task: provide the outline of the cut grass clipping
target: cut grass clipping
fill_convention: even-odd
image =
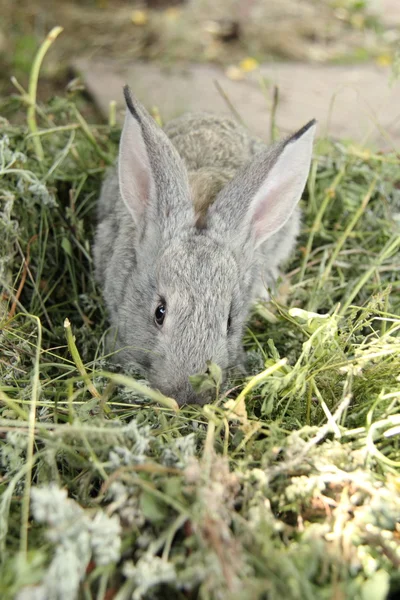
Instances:
[[[245,336],[250,376],[221,388],[219,368],[211,364],[209,380],[197,383],[215,387],[216,402],[203,408],[191,407],[176,411],[176,405],[130,375],[114,373],[104,354],[104,336],[107,326],[99,291],[94,283],[91,253],[95,204],[104,170],[116,155],[119,132],[114,126],[89,127],[78,110],[75,97],[56,98],[47,105],[36,105],[34,81],[28,95],[17,82],[16,109],[29,111],[27,128],[1,120],[0,163],[1,256],[0,411],[1,476],[0,481],[0,598],[11,599],[87,600],[165,598],[306,600],[340,598],[380,600],[399,594],[400,538],[400,401],[399,160],[395,153],[371,154],[354,147],[325,140],[318,143],[304,201],[303,232],[286,281],[269,306],[256,306]],[[32,77],[37,78],[40,65],[36,60]]]

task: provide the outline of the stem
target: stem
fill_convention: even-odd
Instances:
[[[244,122],[242,118],[236,109],[226,93],[220,84],[218,80],[214,80],[214,84],[223,99],[226,103],[228,107],[231,111],[236,121],[245,127],[246,127]]]
[[[40,319],[35,316],[31,316],[37,322],[38,334],[36,349],[36,353],[32,381],[31,406],[30,406],[28,426],[29,426],[28,434],[27,455],[26,463],[27,469],[24,492],[22,501],[21,520],[20,545],[20,550],[26,559],[28,548],[28,529],[32,472],[34,457],[34,446],[35,434],[36,414],[39,392],[39,371],[42,336],[42,331]]]
[[[112,128],[116,126],[116,102],[115,100],[111,100],[109,106],[109,126]]]
[[[279,100],[279,88],[275,85],[273,89],[273,96],[271,112],[270,133],[270,138],[271,144],[275,142],[277,135],[276,116]]]
[[[168,561],[169,555],[175,535],[179,530],[184,525],[187,520],[187,514],[180,514],[172,524],[172,525],[167,533],[167,537],[165,543],[164,550],[163,548],[162,558],[164,561]]]
[[[28,413],[21,408],[18,403],[10,398],[0,389],[0,402],[5,405],[23,420],[26,421],[28,420]]]
[[[213,413],[208,423],[207,432],[203,453],[203,470],[208,478],[210,474],[212,459],[214,451],[215,430],[216,426]]]
[[[231,409],[233,413],[236,407],[240,403],[254,387],[258,386],[260,383],[264,382],[267,377],[273,373],[278,370],[283,366],[287,364],[287,358],[283,358],[273,365],[260,373],[253,377],[238,396],[235,401],[235,405]]]
[[[334,433],[335,437],[340,438],[341,436],[340,430],[330,411],[319,390],[314,380],[312,380],[311,384],[314,391],[319,401],[331,430]]]
[[[66,331],[67,342],[69,350],[76,366],[84,381],[88,389],[94,398],[100,398],[101,396],[90,379],[85,368],[76,345],[74,337],[72,333],[70,321],[67,317],[64,322],[64,327]]]
[[[312,396],[312,385],[313,381],[310,383],[308,383],[307,390],[307,395],[306,416],[306,422],[307,426],[311,426],[311,416]]]
[[[37,88],[40,69],[43,60],[48,50],[59,34],[63,31],[63,27],[57,26],[52,29],[41,45],[35,57],[32,67],[30,75],[28,92],[29,104],[27,112],[27,122],[29,130],[33,134],[38,131],[36,119],[36,106]],[[43,149],[41,143],[40,138],[35,136],[33,139],[33,143],[38,161],[42,161],[44,157]]]
[[[72,123],[72,124],[62,126],[58,126],[43,130],[28,134],[25,139],[29,139],[33,137],[40,136],[44,136],[63,131],[68,131],[75,130],[80,128],[80,125],[76,123]]]
[[[94,148],[101,159],[107,164],[111,164],[111,159],[106,153],[102,151],[93,134],[88,124],[84,118],[78,110],[74,104],[73,108],[76,117],[84,133]]]
[[[262,428],[262,424],[259,422],[253,422],[250,429],[240,443],[233,451],[231,455],[231,459],[233,459],[246,445],[251,438]]]
[[[122,385],[144,397],[148,398],[164,406],[177,412],[179,411],[179,406],[175,399],[166,396],[157,390],[148,387],[125,375],[106,372],[101,372],[100,375],[107,377],[112,381],[119,385]]]

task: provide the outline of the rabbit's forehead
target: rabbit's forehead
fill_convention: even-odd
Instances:
[[[178,282],[181,287],[194,288],[200,287],[203,292],[212,287],[225,288],[232,288],[237,278],[237,266],[232,254],[222,246],[202,235],[198,235],[181,241],[173,241],[161,256],[159,264],[159,278],[165,285],[174,285]]]

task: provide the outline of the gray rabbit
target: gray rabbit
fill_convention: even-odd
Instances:
[[[111,321],[117,360],[121,365],[133,367],[147,377],[152,385],[181,403],[204,403],[208,398],[193,391],[188,377],[207,370],[207,361],[215,361],[224,371],[243,364],[242,334],[251,303],[258,297],[267,297],[265,288],[273,286],[280,265],[289,256],[299,231],[300,213],[297,205],[306,183],[311,163],[315,121],[310,122],[291,137],[270,147],[250,135],[244,128],[228,117],[208,114],[189,114],[172,121],[162,130],[125,86],[126,116],[120,142],[118,165],[105,179],[98,205],[98,224],[94,247],[96,276],[102,288]]]

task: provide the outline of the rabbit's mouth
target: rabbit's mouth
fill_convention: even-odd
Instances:
[[[169,397],[174,398],[180,406],[188,404],[195,404],[201,406],[212,402],[215,398],[215,390],[211,389],[198,391],[194,389],[189,381],[179,386],[169,386],[161,385],[159,381],[158,384],[154,384],[161,392]]]
[[[176,400],[180,406],[187,404],[194,404],[202,406],[206,404],[211,402],[215,397],[210,392],[206,392],[201,394],[197,393],[190,385],[182,389],[177,392],[173,396]]]

